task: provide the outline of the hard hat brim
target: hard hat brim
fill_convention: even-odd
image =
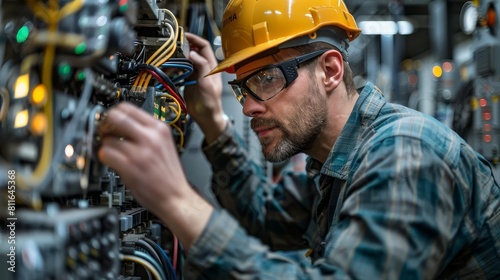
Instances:
[[[204,76],[212,75],[221,72],[227,72],[233,74],[235,71],[234,66],[248,59],[253,57],[257,54],[277,47],[283,42],[287,41],[290,37],[285,38],[280,38],[280,40],[275,40],[266,44],[262,44],[255,47],[251,49],[245,49],[237,53],[234,53],[230,58],[224,59],[213,69],[208,73]]]

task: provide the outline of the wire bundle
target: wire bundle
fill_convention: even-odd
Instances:
[[[160,10],[168,15],[173,20],[167,20],[165,25],[168,30],[169,35],[166,41],[156,50],[152,56],[146,59],[146,53],[143,45],[140,52],[133,58],[140,63],[136,67],[139,72],[132,85],[131,91],[140,94],[145,94],[153,77],[157,84],[156,88],[160,91],[154,97],[166,101],[169,114],[174,117],[166,117],[164,121],[169,125],[174,128],[179,137],[178,150],[181,151],[184,145],[184,141],[187,121],[186,119],[187,113],[186,103],[177,88],[193,83],[185,80],[190,76],[193,71],[193,64],[186,58],[172,58],[177,48],[177,41],[182,37],[180,34],[180,27],[174,14],[165,8]],[[172,79],[165,73],[167,72],[176,74]],[[141,43],[137,42],[138,46]]]
[[[154,241],[148,238],[138,239],[135,245],[146,252],[143,252],[134,248],[129,248],[123,247],[120,257],[121,261],[130,261],[142,265],[146,270],[150,279],[163,280],[168,280],[177,279],[174,267],[165,251]]]
[[[168,21],[166,26],[169,31],[169,36],[166,41],[152,56],[148,58],[145,64],[147,64],[155,67],[159,67],[170,59],[176,50],[176,43],[178,39],[179,35],[179,26],[176,19],[175,15],[167,9],[161,10],[170,15],[173,20],[173,25]],[[132,89],[132,91],[146,92],[146,90],[152,77],[151,73],[146,71],[141,71],[138,76],[134,82]]]

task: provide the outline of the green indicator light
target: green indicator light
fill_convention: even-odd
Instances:
[[[77,79],[80,81],[84,80],[85,78],[85,73],[83,72],[79,72],[77,75]]]
[[[124,4],[123,6],[122,4],[119,8],[119,12],[121,13],[124,13],[128,8],[128,4]]]
[[[80,55],[84,53],[86,49],[86,44],[84,43],[80,43],[80,44],[76,46],[75,50],[74,50],[76,55]]]
[[[66,78],[70,73],[71,72],[71,68],[70,65],[66,64],[59,66],[59,74],[64,77]]]
[[[18,31],[16,35],[16,39],[17,43],[22,43],[26,41],[29,35],[29,28],[26,26],[22,26]]]

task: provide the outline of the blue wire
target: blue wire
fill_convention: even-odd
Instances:
[[[189,81],[185,81],[182,83],[176,84],[179,86],[186,86],[193,85],[197,84],[197,81],[195,80],[191,80]],[[163,85],[162,84],[158,84],[157,87],[157,89],[162,89],[163,87]]]
[[[192,73],[192,71],[188,71],[183,74],[173,79],[172,78],[172,82],[176,83],[185,79],[189,77]]]
[[[162,67],[174,67],[182,69],[188,69],[193,70],[193,67],[189,65],[177,63],[172,63],[168,62],[163,64],[162,63]]]
[[[186,72],[179,76],[173,79],[172,78],[172,82],[176,82],[184,79],[188,77],[192,74],[193,70],[193,68],[194,67],[183,64],[173,63],[166,63],[162,64],[162,67],[171,67],[188,70]]]
[[[177,86],[185,86],[194,85],[198,82],[194,81],[196,80],[180,82],[187,78],[192,74],[194,70],[193,67],[188,65],[176,63],[165,63],[160,67],[167,67],[171,68],[173,67],[187,70],[186,72],[179,76],[170,80]],[[161,83],[157,85],[157,89],[162,89],[163,85]]]
[[[193,81],[187,81],[182,84],[185,86],[193,85],[197,84],[197,81],[196,80],[191,80]]]
[[[139,251],[135,250],[137,251],[134,251],[134,255],[143,259],[151,263],[158,271],[163,279],[167,280],[167,278],[160,264],[149,255],[143,252]]]
[[[172,264],[168,256],[162,248],[156,243],[154,243],[158,248],[161,253],[165,259],[168,265],[168,267],[170,271],[170,273],[173,277],[173,279],[176,279],[176,274]]]

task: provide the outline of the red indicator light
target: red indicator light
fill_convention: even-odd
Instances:
[[[484,131],[487,132],[491,131],[491,125],[489,124],[484,124]]]
[[[487,100],[485,99],[480,99],[480,101],[479,102],[481,107],[483,107],[487,106]]]
[[[450,62],[444,62],[443,65],[443,70],[446,72],[451,72],[453,69],[453,64]]]
[[[485,136],[484,134],[483,140],[484,138],[484,142],[489,143],[490,143],[492,139],[491,135],[487,134]]]
[[[409,74],[411,75],[408,75],[408,83],[413,86],[415,86],[417,84],[418,80],[418,79],[417,75],[413,74]]]
[[[487,112],[486,111],[483,115],[483,119],[489,121],[491,120],[491,113]]]
[[[487,12],[487,26],[491,28],[492,28],[496,25],[497,17],[495,10],[493,7],[490,7]]]

